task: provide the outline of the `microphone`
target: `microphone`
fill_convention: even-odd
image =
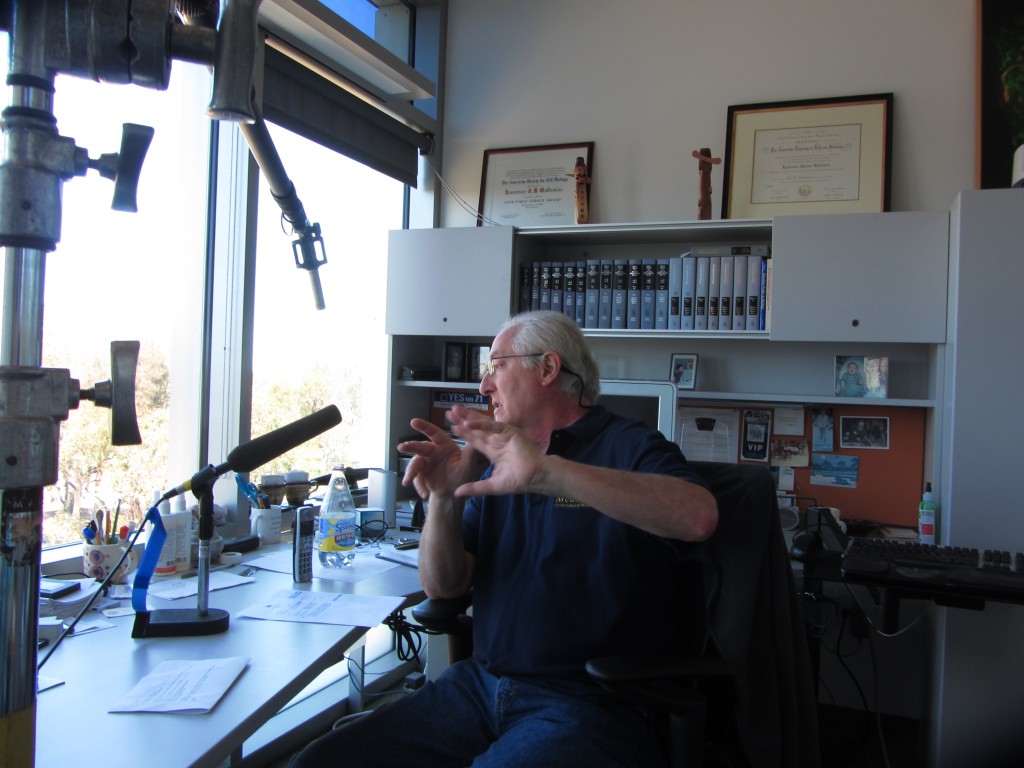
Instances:
[[[247,473],[326,431],[340,423],[342,419],[339,409],[333,404],[316,412],[241,445],[232,450],[227,457],[227,462],[231,469],[240,473]]]
[[[305,417],[238,446],[228,454],[227,461],[217,466],[210,465],[196,473],[190,479],[168,491],[162,496],[160,501],[167,500],[190,490],[195,486],[207,483],[230,470],[241,473],[247,473],[319,435],[340,423],[342,419],[339,409],[333,404]]]

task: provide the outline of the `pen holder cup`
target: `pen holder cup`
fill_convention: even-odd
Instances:
[[[290,482],[285,485],[285,498],[289,506],[300,506],[304,504],[310,493],[318,488],[318,483],[315,481]]]
[[[104,580],[112,571],[124,553],[126,548],[118,544],[103,545],[83,544],[83,570],[89,576],[99,581]],[[136,566],[134,549],[111,579],[111,583],[122,584],[126,582],[127,575]]]
[[[272,505],[269,509],[251,508],[251,533],[258,536],[261,545],[275,544],[280,542],[281,538],[282,509],[280,505]]]

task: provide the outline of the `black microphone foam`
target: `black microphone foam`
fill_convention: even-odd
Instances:
[[[250,472],[340,423],[342,419],[339,409],[333,404],[305,417],[238,446],[229,453],[226,462],[233,471],[241,473]]]

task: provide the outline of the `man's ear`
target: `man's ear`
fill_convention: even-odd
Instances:
[[[561,370],[561,362],[559,356],[552,352],[547,352],[541,357],[542,383],[546,385],[553,383],[557,381]]]

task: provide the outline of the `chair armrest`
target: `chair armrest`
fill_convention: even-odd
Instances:
[[[709,656],[686,656],[671,654],[653,655],[637,655],[607,656],[591,660],[586,663],[587,672],[597,681],[606,684],[620,684],[667,681],[681,681],[705,679],[714,680],[726,680],[735,678],[735,673],[730,664],[721,658]]]
[[[451,634],[465,630],[468,621],[465,613],[472,601],[472,592],[453,598],[429,598],[414,607],[411,612],[416,621],[427,630],[440,633]]]
[[[586,670],[592,678],[606,688],[646,707],[670,713],[690,715],[704,707],[705,695],[693,684],[700,681],[709,681],[715,684],[730,683],[735,680],[735,672],[724,659],[714,657],[665,654],[661,655],[628,655],[598,658],[587,661]]]

